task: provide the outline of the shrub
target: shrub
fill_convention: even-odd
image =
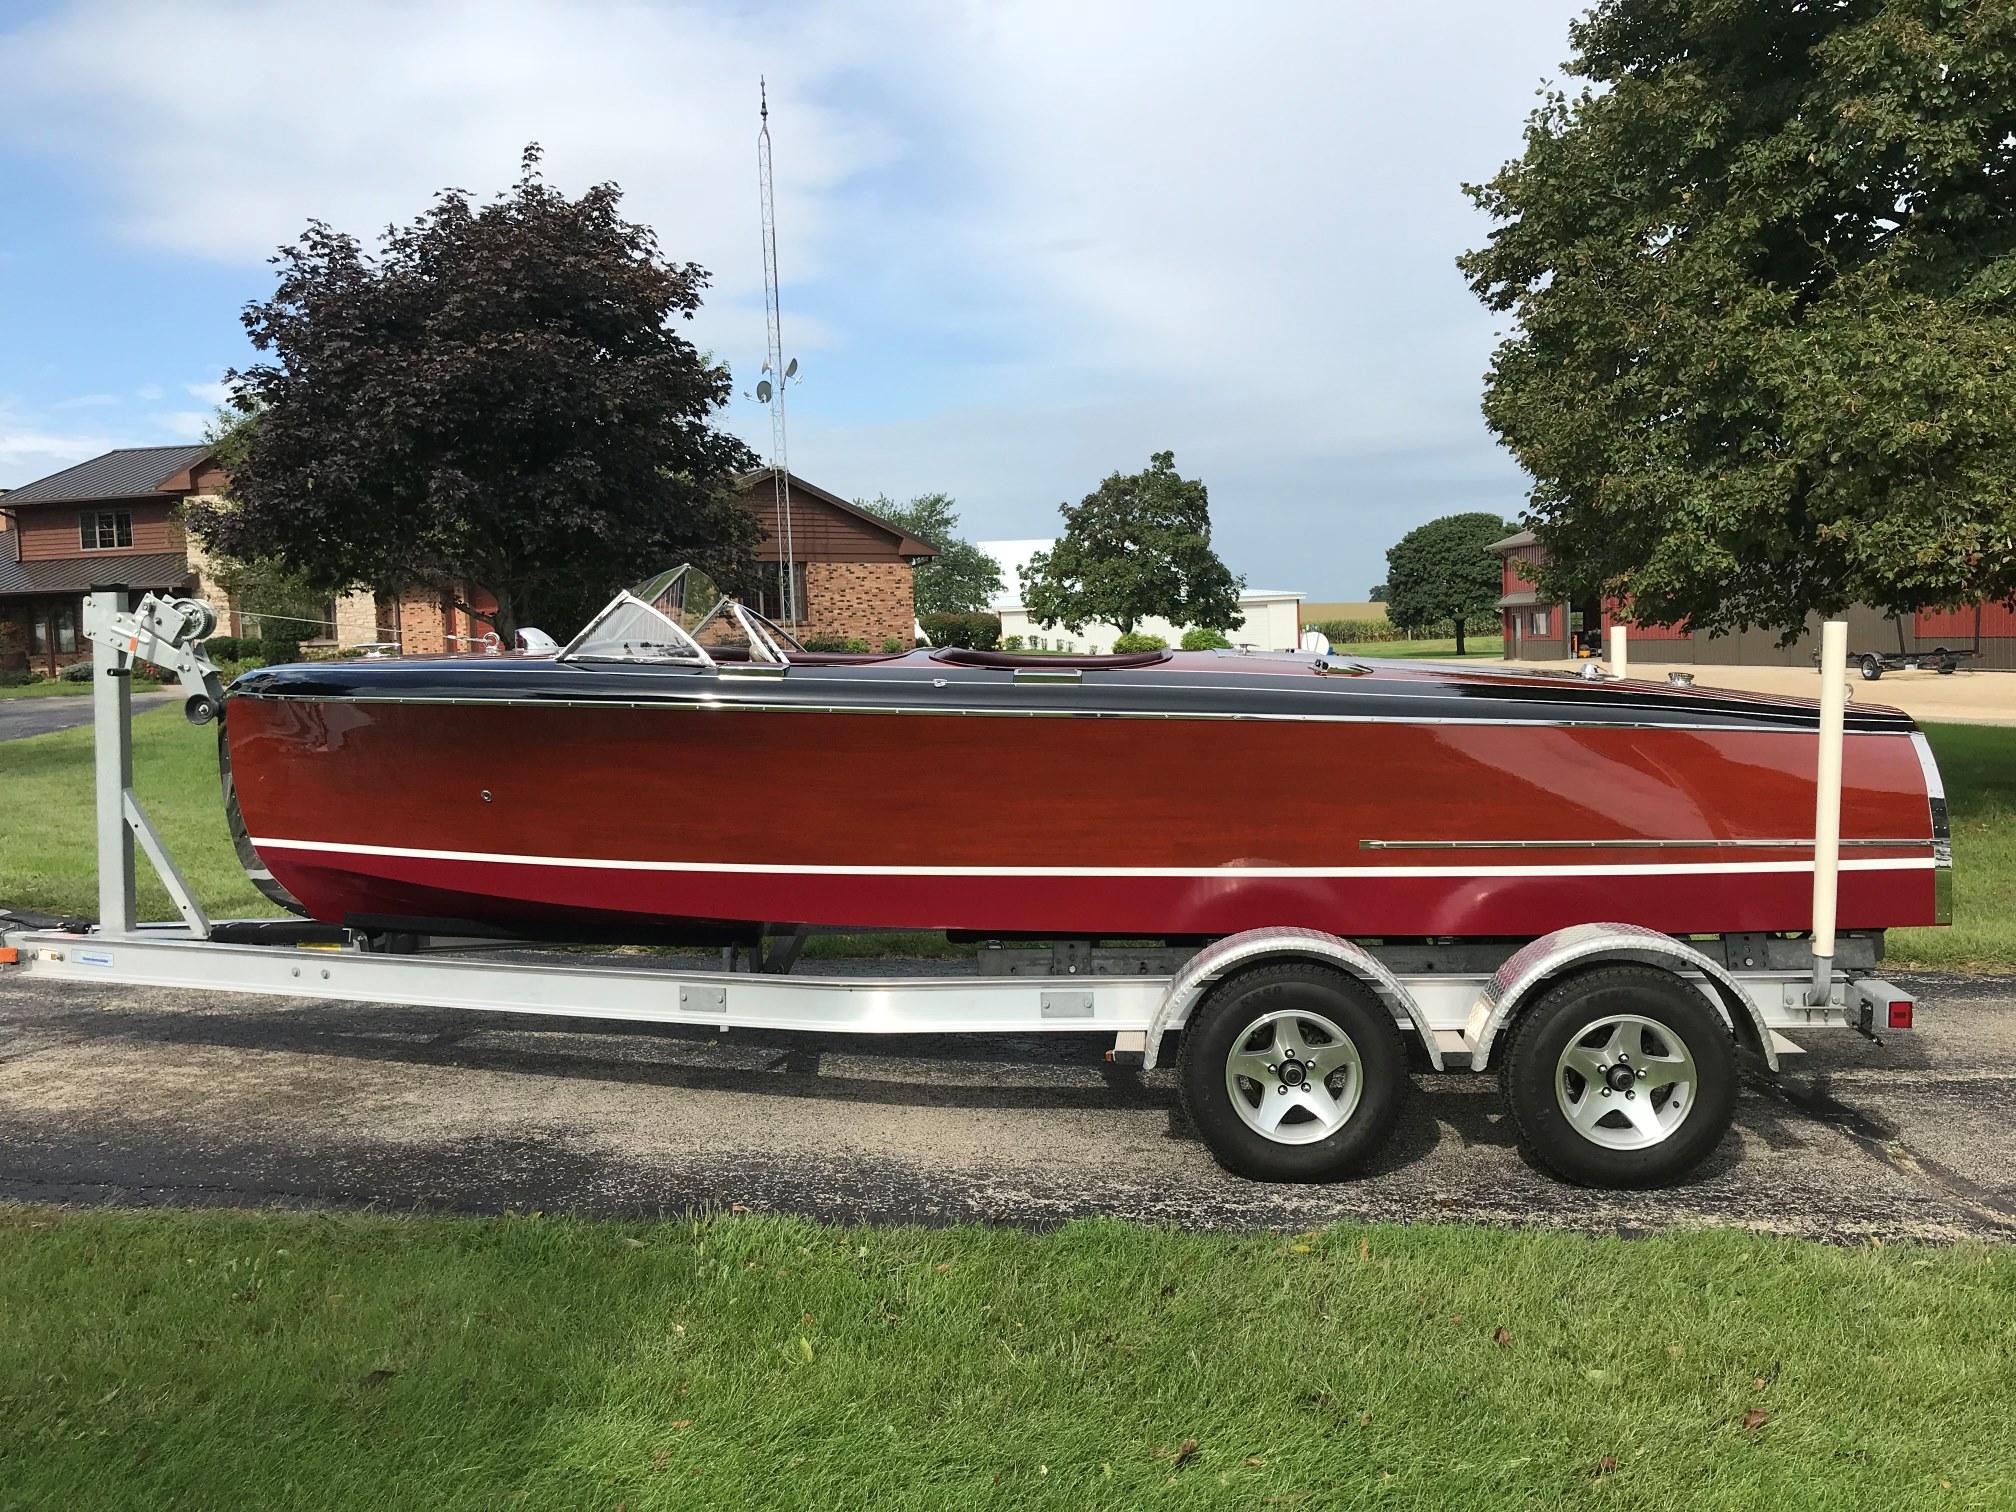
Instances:
[[[955,646],[978,650],[991,650],[999,647],[1001,636],[1001,621],[998,615],[983,611],[970,612],[934,612],[923,615],[920,621],[928,638],[936,646]]]
[[[212,635],[205,643],[205,647],[212,660],[220,663],[238,659],[243,653],[240,638],[232,635]]]
[[[1000,649],[1013,652],[1022,650],[1024,645],[1023,636],[1011,634],[1003,638],[1000,644]]]
[[[1181,648],[1185,651],[1198,651],[1222,649],[1230,649],[1231,643],[1221,630],[1204,627],[1195,627],[1186,631],[1181,640]]]
[[[0,669],[0,687],[15,687],[26,686],[40,680],[37,674],[25,669],[10,671]]]
[[[846,641],[840,636],[829,634],[816,634],[805,637],[801,643],[808,652],[839,652],[847,649]]]
[[[60,680],[67,682],[83,682],[91,680],[94,674],[94,663],[88,659],[64,667],[59,674]]]
[[[1113,648],[1116,653],[1134,653],[1167,650],[1167,641],[1160,637],[1138,632],[1128,632],[1116,637]]]
[[[870,649],[868,641],[864,638],[858,637],[849,637],[845,643],[845,650],[850,653],[861,654],[867,653]]]
[[[896,636],[886,637],[882,644],[882,651],[886,654],[900,653],[905,649],[904,645]]]
[[[219,676],[227,684],[247,672],[260,669],[268,664],[256,656],[239,658],[228,660],[217,660],[216,664]]]
[[[277,665],[301,661],[301,643],[298,637],[269,637],[260,643],[258,653],[268,665]]]

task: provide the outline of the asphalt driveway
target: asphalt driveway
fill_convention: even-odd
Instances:
[[[1167,1070],[1141,1075],[1104,1067],[1098,1043],[1078,1037],[815,1037],[654,1027],[12,981],[0,969],[0,1195],[26,1199],[126,1203],[257,1204],[635,1215],[738,1206],[842,1220],[1045,1224],[1092,1213],[1195,1226],[1304,1226],[1335,1219],[1458,1219],[1632,1233],[1679,1225],[1726,1224],[1842,1241],[2016,1236],[2016,980],[1905,978],[1921,996],[1920,1031],[1877,1046],[1850,1034],[1814,1035],[1780,1081],[1747,1086],[1732,1137],[1691,1183],[1658,1193],[1626,1194],[1572,1190],[1535,1173],[1518,1157],[1492,1077],[1421,1077],[1397,1137],[1368,1177],[1328,1186],[1263,1186],[1226,1176],[1182,1123]]]
[[[76,695],[0,698],[0,743],[93,723],[93,697],[88,692]],[[181,694],[168,690],[135,693],[132,702],[136,712],[179,698]]]

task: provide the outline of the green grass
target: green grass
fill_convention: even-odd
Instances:
[[[72,682],[59,680],[45,680],[21,685],[0,685],[0,699],[89,695],[94,688],[91,681]],[[135,692],[153,691],[161,686],[158,681],[135,678],[131,684]]]
[[[1456,660],[1458,656],[1454,638],[1439,639],[1398,640],[1332,643],[1332,654],[1375,659]],[[1466,637],[1466,648],[1461,659],[1503,660],[1502,640],[1495,635]]]
[[[1931,723],[1923,727],[1937,759],[1948,798],[1954,848],[1954,923],[1951,927],[1891,931],[1887,938],[1892,963],[1963,971],[2016,970],[2016,728]]]
[[[92,727],[87,726],[0,743],[0,904],[52,913],[97,914],[93,804]],[[136,793],[200,901],[214,917],[264,917],[276,912],[245,878],[233,852],[220,795],[215,726],[191,727],[176,707],[162,707],[137,714],[133,720]],[[136,864],[142,918],[173,918],[176,912],[143,855]]]
[[[1835,1249],[1728,1233],[1628,1241],[1450,1227],[1340,1228],[1302,1237],[1190,1235],[1099,1222],[1042,1235],[1003,1229],[843,1230],[762,1217],[641,1225],[543,1220],[54,1210],[0,1208],[0,1476],[9,1505],[120,1507],[1261,1507],[2008,1507],[2016,1497],[2016,1256],[2005,1250]]]
[[[2016,971],[2016,728],[1935,724],[1923,727],[1937,755],[1950,799],[1956,859],[1954,927],[1891,931],[1890,958],[1897,965],[1972,971]],[[56,913],[95,913],[90,728],[0,743],[0,903]],[[274,911],[243,877],[231,847],[218,794],[213,727],[190,727],[175,708],[161,708],[135,716],[136,786],[143,802],[206,907],[218,917],[259,917]],[[972,947],[948,944],[940,934],[817,936],[807,944],[808,957],[853,958],[878,955],[964,957]],[[144,859],[139,868],[143,917],[172,917],[172,907]]]

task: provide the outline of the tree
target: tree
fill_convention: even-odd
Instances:
[[[1387,553],[1388,618],[1403,630],[1423,630],[1454,620],[1457,655],[1465,653],[1465,619],[1492,609],[1500,593],[1502,559],[1487,548],[1513,530],[1500,516],[1485,511],[1442,516],[1407,533]]]
[[[699,306],[705,270],[662,260],[651,229],[621,219],[619,188],[599,184],[574,201],[541,182],[533,146],[515,187],[479,208],[464,191],[448,191],[411,224],[386,232],[378,256],[318,220],[277,256],[278,289],[242,315],[255,347],[271,359],[230,375],[236,409],[259,417],[232,468],[231,501],[191,511],[191,525],[211,549],[247,562],[271,559],[324,591],[422,585],[456,595],[481,586],[497,600],[490,618],[506,641],[526,622],[568,631],[620,586],[687,559],[730,583],[746,577],[760,526],[731,496],[730,476],[754,462],[746,447],[708,423],[730,394],[729,377],[674,329]]]
[[[927,493],[900,504],[882,495],[872,501],[856,500],[860,507],[938,549],[938,557],[915,568],[914,581],[917,614],[929,613],[968,613],[985,609],[991,598],[1003,588],[999,563],[957,534],[958,518],[955,499],[945,493]]]
[[[1761,0],[1685,6],[1666,0],[1606,0],[1570,28],[1577,93],[1549,92],[1527,122],[1524,154],[1469,194],[1499,222],[1486,245],[1459,260],[1477,295],[1518,322],[1494,355],[1484,407],[1488,420],[1533,476],[1532,525],[1551,558],[1539,576],[1547,596],[1628,595],[1637,619],[1717,632],[1762,625],[1794,633],[1807,615],[1865,601],[1894,612],[2016,595],[2016,158],[2016,14],[2006,5],[1887,0],[1796,6]]]
[[[1389,587],[1384,580],[1370,588],[1367,601],[1373,603],[1385,603],[1388,597]]]
[[[1051,550],[1035,554],[1022,572],[1023,601],[1031,617],[1047,627],[1062,624],[1075,634],[1090,620],[1113,624],[1126,634],[1142,619],[1160,616],[1171,623],[1230,630],[1243,622],[1238,600],[1245,581],[1232,575],[1211,548],[1208,493],[1202,481],[1185,479],[1175,471],[1172,451],[1155,453],[1147,470],[1133,475],[1113,474],[1077,505],[1060,504],[1066,531]]]

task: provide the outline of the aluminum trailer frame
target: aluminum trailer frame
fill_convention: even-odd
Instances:
[[[129,612],[123,589],[99,589],[87,602],[85,630],[95,647],[97,861],[101,917],[91,926],[0,928],[0,977],[650,1023],[874,1035],[935,1033],[1112,1035],[1108,1060],[1154,1067],[1165,1035],[1182,1030],[1219,984],[1270,963],[1317,963],[1349,974],[1374,992],[1435,1070],[1486,1069],[1512,1021],[1551,983],[1596,964],[1654,965],[1698,990],[1736,1041],[1775,1071],[1781,1056],[1799,1053],[1788,1032],[1845,1028],[1870,1033],[1910,1027],[1912,998],[1874,975],[1878,942],[1868,935],[1826,941],[1824,955],[1788,938],[1731,936],[1686,942],[1630,925],[1589,922],[1530,943],[1368,946],[1303,928],[1257,929],[1195,951],[1118,949],[1065,941],[1049,950],[983,949],[972,974],[890,978],[787,975],[795,947],[745,971],[724,951],[724,970],[679,969],[590,959],[500,959],[490,947],[386,951],[383,940],[334,930],[332,943],[246,943],[260,925],[216,926],[193,896],[133,792],[130,676],[135,661],[153,662],[182,680],[189,719],[205,723],[222,707],[222,686],[202,644],[215,623],[206,605],[149,596]],[[182,918],[177,924],[137,921],[135,842],[159,874]]]

